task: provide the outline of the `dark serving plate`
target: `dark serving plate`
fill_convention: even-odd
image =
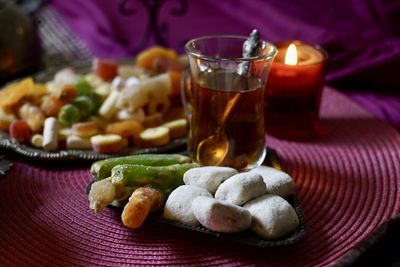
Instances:
[[[296,242],[302,238],[306,232],[308,227],[305,218],[304,213],[298,201],[294,195],[291,195],[285,198],[292,206],[294,208],[299,219],[299,226],[292,232],[278,239],[270,240],[264,239],[255,234],[251,230],[247,230],[243,232],[232,234],[219,233],[208,229],[200,225],[195,226],[178,222],[167,220],[161,217],[161,215],[155,215],[151,217],[151,221],[152,220],[186,229],[221,238],[231,241],[233,241],[257,247],[272,247],[277,246],[288,245],[292,244]]]
[[[186,138],[182,138],[173,140],[169,143],[163,146],[150,148],[136,148],[130,147],[117,154],[100,154],[96,152],[88,150],[62,150],[54,152],[50,152],[19,143],[11,139],[7,132],[0,130],[0,149],[5,149],[10,150],[18,154],[29,158],[33,158],[39,160],[83,160],[92,161],[99,160],[111,157],[136,154],[159,153],[165,153],[180,152],[186,150]],[[52,79],[57,71],[68,66],[60,65],[61,66],[49,67],[32,76],[35,81],[44,83]],[[90,72],[91,67],[91,63],[87,61],[77,61],[67,65],[82,74]],[[126,59],[120,59],[119,62],[130,62]]]
[[[195,226],[162,218],[162,214],[158,213],[149,216],[148,220],[153,220],[162,223],[201,233],[228,240],[262,248],[267,247],[271,247],[294,244],[304,236],[308,228],[308,227],[303,210],[297,198],[293,194],[285,198],[294,209],[299,219],[299,226],[292,232],[278,239],[270,240],[264,239],[255,234],[250,229],[243,232],[233,234],[219,233],[208,229],[200,225]],[[263,165],[271,166],[282,171],[282,166],[275,151],[268,148],[267,155]],[[126,202],[115,202],[109,207],[121,211]],[[89,193],[91,184],[95,181],[92,181],[87,187],[87,193]]]

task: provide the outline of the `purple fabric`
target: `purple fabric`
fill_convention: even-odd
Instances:
[[[179,1],[169,0],[159,9],[158,24],[166,28],[165,36],[168,44],[183,53],[183,44],[193,37],[212,34],[237,34],[246,35],[254,28],[258,28],[264,38],[273,42],[281,40],[296,39],[321,45],[328,51],[329,57],[327,67],[327,83],[339,89],[350,88],[362,91],[369,88],[378,91],[398,91],[400,87],[400,14],[400,0],[355,0],[341,1],[337,0],[325,1],[302,0],[294,1],[277,1],[253,0],[249,1],[231,0],[215,1],[211,0],[195,1],[188,0],[188,11],[182,16],[175,16],[170,12],[179,7]],[[135,14],[126,17],[119,13],[118,6],[119,1],[77,0],[51,0],[50,2],[66,21],[71,28],[88,46],[95,55],[101,57],[133,57],[142,43],[147,47],[156,43],[154,33],[148,41],[145,37],[148,25],[147,21],[148,17],[145,7],[140,1],[129,0],[128,4],[136,10]],[[362,104],[380,118],[387,119],[399,129],[400,99],[398,94],[386,101],[382,98],[373,99],[372,93],[362,100],[363,95],[351,94],[352,98]],[[158,1],[146,1],[152,3]]]
[[[168,27],[167,38],[172,47],[182,51],[182,44],[187,40],[196,36],[221,33],[247,35],[252,28],[258,28],[264,38],[274,41],[289,39],[297,39],[322,45],[329,53],[328,72],[327,81],[345,80],[350,83],[352,79],[378,81],[395,86],[400,86],[400,80],[396,75],[400,65],[400,2],[395,0],[383,0],[315,1],[309,0],[289,1],[276,1],[254,0],[248,1],[232,0],[214,1],[210,0],[196,1],[188,1],[188,12],[182,16],[171,16],[171,10],[178,7],[178,1],[171,0],[161,7],[159,15],[159,24],[165,22]],[[132,56],[135,47],[142,39],[147,27],[147,13],[140,1],[128,1],[136,10],[136,14],[129,16],[122,16],[118,10],[118,1],[70,0],[71,1],[53,0],[51,2],[74,30],[89,46],[96,55],[105,57]],[[374,79],[370,79],[369,70],[374,70]],[[153,38],[147,45],[155,44]]]
[[[389,123],[395,127],[400,131],[400,93],[392,94],[381,93],[365,92],[354,91],[352,92],[346,92],[346,95],[369,111],[370,112],[379,118]]]

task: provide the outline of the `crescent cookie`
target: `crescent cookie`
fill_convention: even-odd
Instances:
[[[204,188],[214,195],[219,185],[228,178],[236,174],[237,174],[237,170],[229,167],[224,167],[209,166],[205,167],[194,168],[189,170],[184,174],[183,179],[185,184],[197,186]]]
[[[269,239],[275,239],[287,234],[296,229],[299,224],[299,220],[295,211],[291,205],[286,200],[281,197],[276,195],[267,194],[246,203],[243,207],[249,210],[252,216],[252,223],[251,227],[252,231],[264,238]]]
[[[277,195],[284,197],[290,194],[295,186],[293,179],[286,173],[275,169],[271,167],[264,166],[260,166],[251,170],[250,172],[258,174],[262,176],[267,188],[267,193]]]
[[[217,232],[230,233],[237,233],[245,230],[249,228],[251,224],[251,215],[249,211],[239,206],[228,203],[228,202],[217,200],[211,197],[199,196],[194,199],[192,205],[194,214],[200,223],[205,227],[212,230]]]
[[[198,221],[193,213],[192,208],[192,202],[196,197],[201,196],[207,196],[212,197],[212,195],[206,190],[202,188],[194,186],[188,185],[182,185],[175,189],[169,196],[166,202],[164,209],[163,217],[170,220],[177,221],[194,225],[198,225]]]
[[[215,194],[215,199],[223,200],[237,205],[241,205],[252,199],[264,194],[266,191],[266,187],[261,176],[255,173],[247,172],[243,172],[245,173],[240,173],[233,176],[228,179],[219,186]]]

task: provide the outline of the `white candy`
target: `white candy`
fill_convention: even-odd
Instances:
[[[125,82],[127,82],[122,77],[118,76],[116,77],[112,80],[111,85],[112,90],[117,90],[121,91],[125,86]]]
[[[131,77],[126,80],[126,85],[127,87],[132,86],[133,86],[140,83],[140,80],[138,78],[134,77]]]
[[[75,72],[72,68],[68,67],[69,68],[65,68],[57,72],[54,77],[54,81],[58,86],[63,87],[67,84],[75,84],[79,78],[81,76]]]
[[[101,106],[98,113],[102,116],[107,119],[109,119],[114,116],[114,115],[118,110],[117,105],[116,105],[120,95],[119,91],[115,90],[113,90],[106,99]]]
[[[139,122],[143,122],[145,120],[146,116],[146,115],[143,109],[141,108],[133,112],[131,112],[127,109],[121,109],[117,114],[118,121],[119,120],[135,120]]]
[[[230,233],[235,233],[243,231],[249,228],[251,224],[251,215],[249,211],[239,206],[231,204],[227,202],[217,200],[211,197],[199,196],[194,199],[192,203],[192,209],[195,216],[201,224],[207,228],[217,232]]]
[[[255,173],[246,172],[244,173],[240,173],[233,176],[228,179],[219,186],[215,194],[215,198],[218,199],[230,202],[231,204],[241,205],[254,198],[258,197],[266,192],[266,187],[261,176]]]
[[[33,135],[31,139],[31,143],[34,147],[41,148],[43,147],[43,135],[39,134],[34,134],[36,135]]]
[[[165,73],[158,75],[142,81],[140,84],[140,89],[146,93],[150,99],[163,99],[167,97],[171,94],[172,90],[171,80],[170,77],[169,73]]]
[[[291,205],[287,201],[281,197],[276,195],[266,194],[245,204],[244,207],[249,210],[252,216],[252,222],[251,229],[257,234],[266,239],[275,239],[287,234],[296,229],[299,224],[299,220],[295,211]]]
[[[137,84],[134,84],[130,86],[126,86],[121,92],[121,95],[118,100],[117,105],[120,108],[128,108],[131,110],[136,110],[141,108],[148,103],[149,99],[149,97],[145,90],[142,90],[141,85],[141,83]]]
[[[184,183],[190,185],[198,186],[204,188],[210,192],[214,194],[221,183],[233,175],[237,174],[237,171],[235,169],[227,167],[220,167],[209,166],[205,167],[195,168],[189,170],[184,174],[183,179]]]
[[[295,186],[293,179],[286,173],[267,166],[261,166],[251,170],[250,172],[255,173],[261,175],[263,179],[267,189],[267,193],[277,195],[284,197],[290,194]]]
[[[175,189],[169,196],[166,202],[164,209],[163,217],[170,220],[177,221],[185,223],[194,225],[198,224],[198,221],[193,213],[192,208],[192,202],[196,197],[200,196],[204,196],[213,197],[210,193],[204,189],[199,187],[188,185],[182,185]]]
[[[118,75],[126,79],[131,78],[129,77],[139,78],[144,77],[148,77],[148,75],[145,69],[136,66],[130,65],[120,65],[118,68]]]
[[[43,143],[42,143],[44,150],[49,151],[53,151],[57,149],[58,145],[58,140],[59,124],[56,118],[52,117],[50,117],[45,120],[44,124],[43,135]]]

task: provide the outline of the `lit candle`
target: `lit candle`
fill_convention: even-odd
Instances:
[[[287,65],[296,65],[298,60],[297,51],[295,44],[291,43],[288,48],[286,53],[284,63]]]
[[[277,44],[278,52],[272,65],[269,76],[266,88],[265,117],[265,124],[267,132],[278,137],[290,139],[299,139],[312,137],[320,132],[319,117],[319,110],[322,91],[324,84],[324,70],[326,59],[326,54],[324,50],[319,47],[308,44],[298,41],[284,42]]]

